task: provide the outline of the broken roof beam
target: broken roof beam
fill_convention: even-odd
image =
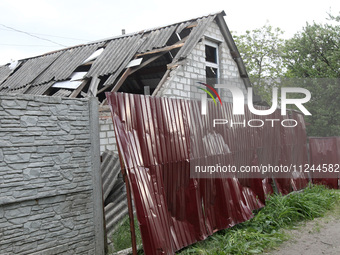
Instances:
[[[131,73],[132,75],[132,69],[134,68],[128,68],[120,78],[116,84],[114,86],[111,91],[112,92],[117,92],[127,78]]]
[[[115,92],[119,90],[119,89],[127,78],[130,75],[137,71],[146,66],[152,62],[156,60],[168,52],[166,51],[164,52],[158,53],[158,54],[152,57],[139,65],[140,66],[132,67],[128,68],[119,79],[117,83],[116,84],[112,84],[108,86],[104,87],[98,91],[97,96],[100,92],[101,93],[111,87],[114,86],[111,92]]]
[[[172,45],[150,51],[144,53],[136,54],[134,59],[144,56],[148,55],[155,54],[155,55],[136,67],[129,67],[123,74],[119,79],[116,84],[111,84],[100,89],[97,93],[97,95],[114,86],[111,91],[112,92],[117,92],[120,88],[129,75],[130,75],[151,63],[152,62],[156,60],[160,57],[174,49],[182,47],[185,43],[187,39],[190,36],[186,36],[186,37]]]
[[[79,86],[79,87],[72,92],[69,97],[70,98],[76,98],[85,86],[87,84],[88,80],[86,78]]]
[[[87,97],[91,97],[91,96],[95,97],[97,94],[98,88],[99,82],[100,84],[100,79],[98,77],[94,76],[94,78],[93,76],[87,93]]]
[[[195,21],[193,22],[189,25],[186,27],[184,28],[187,29],[192,28],[197,26],[199,24],[197,23],[199,22]]]
[[[144,53],[140,53],[135,56],[137,57],[141,57],[147,55],[154,54],[158,53],[171,51],[171,50],[182,47],[185,43],[188,37],[188,36],[186,37],[172,45],[150,51]]]
[[[170,74],[171,70],[169,69],[167,69],[167,70],[163,76],[161,80],[158,84],[155,90],[153,91],[152,96],[156,96],[161,87],[167,80]]]

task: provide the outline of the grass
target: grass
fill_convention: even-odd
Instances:
[[[253,219],[235,226],[229,229],[219,231],[205,240],[197,243],[185,248],[176,253],[182,255],[200,254],[203,255],[248,254],[255,254],[262,253],[272,248],[289,239],[289,235],[283,230],[295,227],[298,223],[316,218],[322,216],[336,205],[337,211],[340,207],[340,192],[335,190],[331,190],[319,185],[312,185],[300,192],[296,193],[292,193],[286,196],[276,194],[270,197],[266,202],[266,206],[255,214]],[[129,224],[128,217],[123,224],[113,236],[115,250],[125,249],[131,246]],[[135,221],[137,240],[137,244],[141,244],[141,239],[136,219]],[[319,231],[317,225],[315,231]]]
[[[120,226],[114,234],[113,233],[112,239],[113,243],[114,251],[118,251],[126,249],[131,247],[131,237],[130,228],[129,217],[127,216],[123,218]],[[136,217],[134,218],[134,222],[136,237],[137,247],[141,245],[142,243],[141,235],[139,230],[138,223]]]
[[[262,253],[278,245],[290,237],[282,230],[289,228],[293,228],[298,223],[305,220],[311,220],[317,217],[321,217],[329,210],[333,208],[335,204],[339,204],[340,194],[338,191],[330,190],[324,187],[325,186],[311,186],[307,188],[302,192],[298,193],[293,193],[287,196],[277,195],[272,196],[266,201],[266,206],[255,215],[253,219],[237,225],[232,228],[220,231],[204,241],[195,244],[177,253],[182,255],[193,254],[214,254],[218,255],[231,254],[255,254]]]

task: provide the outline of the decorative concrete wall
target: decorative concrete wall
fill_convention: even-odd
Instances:
[[[25,95],[0,95],[0,254],[104,254],[104,242],[102,201],[99,146],[98,103],[96,99],[73,99]]]

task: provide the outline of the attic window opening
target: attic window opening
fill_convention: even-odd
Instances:
[[[206,61],[209,62],[217,64],[218,63],[217,56],[217,47],[213,47],[209,45],[205,45],[205,49]]]
[[[205,42],[205,54],[206,74],[206,78],[215,78],[215,79],[219,78],[219,60],[218,55],[219,57],[219,51],[218,53],[219,46],[217,43],[207,40]]]

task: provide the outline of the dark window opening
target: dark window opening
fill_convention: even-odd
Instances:
[[[206,61],[213,63],[216,63],[217,65],[217,49],[214,47],[207,45],[205,45],[205,49]]]
[[[213,80],[217,82],[218,75],[218,71],[217,68],[215,68],[207,66],[206,69],[206,77],[208,82],[208,78],[210,80]]]

